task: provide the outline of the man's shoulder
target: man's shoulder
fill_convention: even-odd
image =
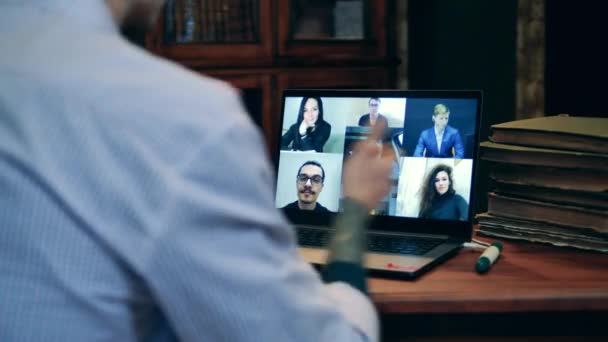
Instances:
[[[425,138],[430,138],[431,136],[434,132],[434,127],[430,127],[430,128],[425,129],[421,132],[421,136],[423,136]]]
[[[459,134],[459,130],[458,129],[451,126],[447,125],[445,129],[446,133],[451,135],[455,134]]]
[[[199,103],[205,103],[206,106],[199,109],[213,107],[214,104],[223,104],[227,101],[238,101],[238,93],[231,85],[221,80],[202,75],[195,72],[173,62],[154,56],[148,56],[148,63],[149,71],[156,74],[156,78],[162,78],[162,83],[155,82],[155,87],[164,89],[166,96],[178,97],[182,100],[186,101],[190,100]]]
[[[297,201],[293,201],[295,202],[292,202],[282,207],[281,209],[299,209],[298,204],[297,206]]]
[[[202,123],[201,113],[209,112],[214,115],[220,115],[225,120],[227,115],[240,111],[240,101],[237,90],[226,82],[202,75],[172,61],[154,55],[118,37],[108,35],[96,40],[91,37],[90,42],[82,43],[75,48],[79,50],[87,50],[86,56],[77,60],[68,60],[72,68],[66,68],[68,75],[51,74],[71,91],[77,91],[77,87],[85,90],[81,96],[82,100],[97,103],[102,97],[107,102],[137,102],[141,108],[137,114],[140,118],[147,113],[164,117],[169,121],[184,122],[187,116]],[[113,108],[114,112],[121,108]]]
[[[365,126],[369,121],[369,114],[363,114],[359,117],[358,121],[358,125],[361,126]]]
[[[209,133],[209,129],[218,133],[237,130],[254,130],[254,125],[241,103],[237,90],[226,82],[197,73],[173,62],[152,55],[144,51],[124,55],[125,65],[130,65],[132,72],[121,67],[124,74],[132,73],[135,81],[129,82],[115,83],[117,88],[125,89],[125,94],[132,93],[139,93],[146,94],[145,101],[141,106],[145,106],[148,113],[167,125],[181,125]]]
[[[316,204],[315,211],[318,212],[327,213],[331,213],[331,211],[324,206],[317,202]]]

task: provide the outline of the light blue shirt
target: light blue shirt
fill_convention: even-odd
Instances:
[[[222,82],[206,78],[152,56],[126,42],[119,35],[102,0],[3,0],[0,4],[0,202],[0,341],[167,341],[177,339],[184,341],[345,341],[377,340],[377,316],[367,297],[344,283],[323,284],[314,270],[298,255],[293,230],[273,204],[273,176],[260,134],[246,114],[234,90]]]

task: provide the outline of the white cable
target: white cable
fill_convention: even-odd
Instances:
[[[464,244],[463,242],[463,247],[466,248],[470,248],[483,250],[487,248],[487,246],[476,242],[465,242]]]
[[[472,239],[472,242],[488,247],[492,244],[484,241],[483,241],[475,239]]]

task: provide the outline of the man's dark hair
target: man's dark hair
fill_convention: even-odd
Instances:
[[[299,175],[301,171],[302,168],[307,165],[312,165],[316,166],[320,168],[322,172],[322,175],[321,175],[323,182],[325,178],[325,173],[324,169],[320,163],[316,161],[310,160],[302,164],[298,170],[297,176],[298,175]]]
[[[368,105],[370,104],[372,100],[375,100],[380,103],[381,102],[380,98],[376,97],[371,97],[368,101]]]

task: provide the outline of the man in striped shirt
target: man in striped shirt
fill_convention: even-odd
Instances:
[[[366,295],[365,278],[361,266],[366,214],[387,191],[389,162],[378,158],[374,145],[363,145],[344,171],[345,208],[337,223],[337,237],[331,245],[329,262],[321,277],[299,257],[292,227],[274,206],[272,173],[261,135],[243,109],[236,91],[222,82],[207,78],[151,55],[126,41],[119,32],[137,32],[154,22],[161,0],[3,0],[0,4],[0,214],[0,341],[375,341],[378,337],[376,312]]]

